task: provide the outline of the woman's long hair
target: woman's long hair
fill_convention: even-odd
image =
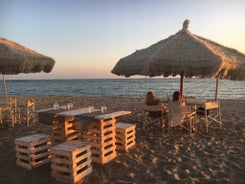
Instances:
[[[149,91],[148,93],[147,91],[145,104],[148,105],[152,105],[156,100],[156,96],[154,92],[153,91]]]

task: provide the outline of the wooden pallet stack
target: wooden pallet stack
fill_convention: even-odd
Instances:
[[[134,124],[130,124],[118,122],[116,125],[116,150],[126,150],[124,151],[128,152],[128,149],[135,145],[135,133],[136,125]]]
[[[16,158],[17,156],[16,164],[20,166],[25,168],[30,169],[37,167],[50,162],[51,156],[50,150],[51,146],[51,143],[50,136],[42,134],[33,134],[35,135],[30,135],[25,137],[19,138],[15,140],[16,148]]]
[[[91,147],[89,143],[76,140],[72,140],[57,145],[51,148],[51,154],[52,152],[51,167],[52,170],[51,174],[56,180],[65,182],[70,183],[74,183],[79,182],[83,180],[85,176],[89,175],[92,171],[91,158],[91,151],[90,149]]]
[[[90,142],[91,146],[92,156],[92,161],[100,164],[104,164],[107,163],[113,159],[117,156],[116,150],[115,127],[116,122],[115,118],[110,118],[108,119],[104,119],[96,120],[89,125],[88,131],[84,132],[82,135],[82,139]]]
[[[74,117],[62,116],[57,116],[53,122],[51,133],[52,137],[53,144],[59,144],[59,143],[71,140],[75,140],[78,139],[79,135],[78,131],[73,128],[73,123]]]

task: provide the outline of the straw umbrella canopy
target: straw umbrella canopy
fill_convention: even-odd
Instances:
[[[43,71],[44,72],[48,73],[52,70],[55,63],[54,59],[51,58],[43,55],[27,48],[19,44],[0,37],[0,72],[3,76],[4,88],[5,95],[7,95],[6,85],[5,82],[4,75],[15,75],[21,73],[38,73]]]
[[[166,77],[171,76],[181,75],[180,91],[183,96],[183,77],[213,78],[216,77],[222,79],[227,78],[235,80],[245,80],[245,55],[237,50],[223,46],[220,44],[191,33],[188,29],[190,20],[185,20],[183,24],[183,29],[171,36],[154,44],[147,48],[140,50],[138,50],[130,55],[119,60],[111,71],[114,74],[128,77],[134,75],[142,75],[151,77],[162,76]],[[217,91],[216,93],[216,99],[217,97]]]

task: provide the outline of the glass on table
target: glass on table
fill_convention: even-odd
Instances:
[[[94,106],[89,106],[88,109],[89,113],[93,112],[94,110]]]
[[[55,110],[59,108],[59,103],[54,103],[53,107]]]
[[[104,106],[101,106],[101,113],[104,113]]]
[[[101,106],[101,113],[105,113],[107,111],[107,107],[105,106]]]
[[[73,109],[73,104],[72,103],[68,103],[67,108],[69,110]]]

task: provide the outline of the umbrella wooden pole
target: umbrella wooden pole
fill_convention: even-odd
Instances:
[[[183,97],[184,83],[184,72],[181,72],[180,86],[180,91],[181,97]]]
[[[218,87],[219,77],[217,77],[216,80],[216,85],[215,98],[216,102],[218,99]]]
[[[7,96],[7,91],[6,84],[5,77],[6,76],[2,75],[3,84],[4,90],[4,94],[6,98]]]

